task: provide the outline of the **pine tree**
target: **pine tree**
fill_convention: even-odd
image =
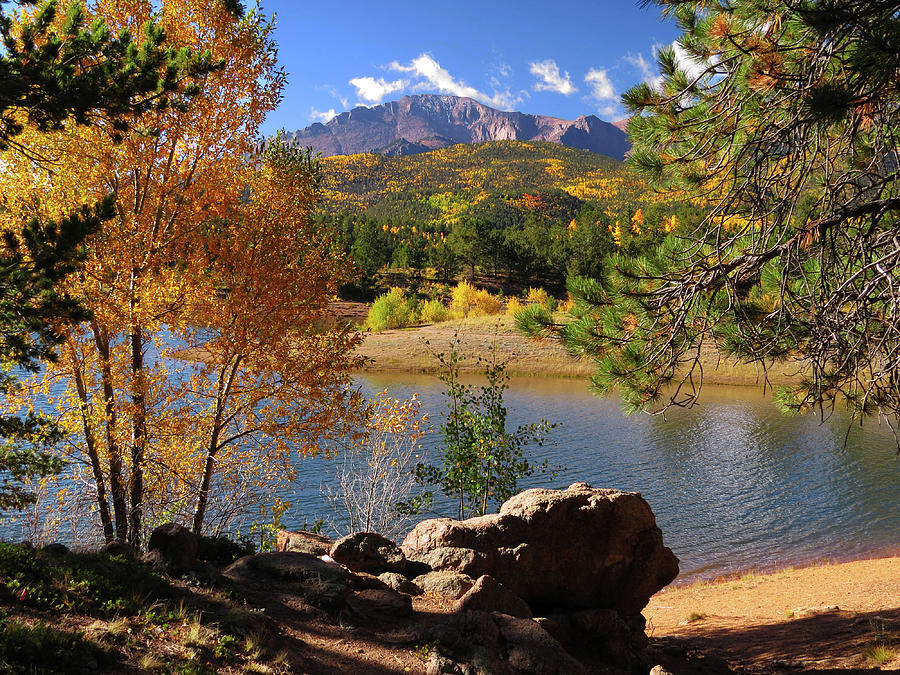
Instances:
[[[0,151],[17,152],[40,164],[43,156],[19,140],[27,128],[53,132],[70,123],[101,125],[118,140],[137,116],[153,109],[184,105],[199,91],[192,78],[217,67],[208,55],[165,47],[165,32],[154,23],[147,21],[138,40],[125,30],[114,36],[102,20],[86,25],[82,3],[72,2],[61,16],[54,0],[16,0],[17,11],[10,13],[6,0],[0,2]],[[6,395],[15,388],[17,374],[37,371],[41,361],[53,360],[61,326],[85,319],[86,314],[70,296],[57,290],[59,282],[76,268],[82,256],[84,239],[114,213],[114,196],[110,196],[52,222],[22,213],[11,214],[23,225],[0,232],[0,362],[0,394]],[[61,462],[47,450],[60,439],[60,431],[47,417],[34,414],[0,416],[0,508],[20,508],[34,499],[21,480],[58,472]],[[11,215],[5,193],[0,196],[0,212]]]
[[[653,254],[640,258],[612,258],[602,284],[579,279],[570,288],[578,300],[570,323],[557,331],[573,352],[595,359],[598,367],[594,383],[601,392],[617,386],[631,408],[694,404],[702,381],[701,352],[714,351],[766,367],[774,361],[796,361],[803,380],[776,397],[786,411],[829,410],[846,403],[853,415],[879,414],[894,420],[900,412],[900,180],[898,143],[900,136],[900,16],[896,0],[736,0],[717,2],[656,0],[665,15],[675,17],[684,32],[676,44],[657,53],[663,82],[657,87],[642,83],[623,97],[633,116],[627,129],[635,145],[629,164],[661,190],[677,190],[706,204],[708,218],[690,237],[670,238]],[[522,326],[533,332],[547,332],[548,316],[522,316]]]

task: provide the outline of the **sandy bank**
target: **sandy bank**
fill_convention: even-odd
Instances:
[[[507,370],[510,375],[532,375],[587,378],[594,372],[593,362],[572,357],[558,342],[552,340],[536,341],[528,339],[516,331],[511,318],[507,316],[467,319],[367,334],[357,353],[368,359],[364,372],[390,372],[433,373],[438,371],[438,362],[433,353],[447,351],[455,334],[460,338],[460,354],[464,357],[462,371],[479,372],[477,357],[490,358],[492,344],[496,345],[498,358],[507,361]],[[704,382],[710,384],[745,385],[762,385],[765,376],[753,366],[725,361],[710,351],[702,358]],[[773,385],[785,384],[795,379],[796,367],[780,366],[768,372],[769,383]]]
[[[747,574],[740,577],[668,588],[655,595],[643,612],[648,621],[647,632],[654,639],[721,657],[732,667],[747,672],[801,672],[811,670],[849,670],[867,672],[871,669],[900,670],[900,556],[789,569],[769,574]],[[880,664],[875,657],[879,645],[894,655]]]

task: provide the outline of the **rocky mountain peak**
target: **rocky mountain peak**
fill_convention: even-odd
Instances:
[[[407,95],[398,100],[371,107],[360,106],[336,116],[326,124],[317,123],[284,136],[283,141],[298,147],[309,146],[324,156],[373,152],[393,155],[418,153],[459,143],[475,143],[498,140],[547,141],[584,149],[622,159],[630,148],[627,137],[621,129],[592,115],[583,115],[572,121],[546,116],[496,110],[469,98],[446,95]]]

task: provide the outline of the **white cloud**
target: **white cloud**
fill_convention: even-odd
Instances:
[[[327,111],[319,111],[312,107],[309,115],[309,119],[317,122],[326,123],[338,115],[339,113],[332,108]]]
[[[503,109],[510,109],[523,99],[520,95],[514,95],[507,89],[503,91],[494,91],[493,95],[489,95],[456,79],[433,58],[428,54],[422,54],[411,61],[409,65],[402,65],[395,61],[390,64],[390,69],[398,72],[407,73],[423,80],[416,84],[415,90],[436,89],[442,93],[471,98],[488,105]]]
[[[662,75],[658,74],[648,61],[643,56],[643,54],[639,53],[635,56],[630,54],[624,57],[626,61],[636,68],[640,73],[644,82],[653,89],[659,91],[662,86],[663,79]]]
[[[605,70],[591,68],[583,80],[590,85],[592,97],[598,101],[616,101],[617,97],[612,84]]]
[[[551,91],[565,95],[569,95],[578,90],[572,85],[569,74],[567,70],[562,76],[556,61],[547,59],[546,61],[530,63],[530,72],[534,75],[542,80],[534,85],[535,91]]]
[[[598,108],[598,113],[601,117],[608,118],[615,118],[621,116],[620,110],[618,106],[614,104],[611,104]]]
[[[512,70],[511,66],[507,63],[503,62],[499,62],[494,65],[494,69],[500,77],[508,77],[512,74]]]
[[[694,59],[678,41],[672,43],[678,67],[688,75],[689,80],[694,80],[701,76],[712,63]]]
[[[386,96],[392,93],[400,90],[407,86],[408,83],[402,79],[391,82],[386,81],[384,78],[375,79],[369,76],[353,78],[349,82],[352,86],[356,87],[358,97],[367,102],[373,104],[381,103]]]
[[[329,85],[326,89],[331,95],[341,103],[342,108],[346,110],[349,106],[349,99],[341,95],[337,88]]]

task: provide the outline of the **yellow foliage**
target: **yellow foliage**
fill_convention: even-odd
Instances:
[[[662,223],[663,229],[665,233],[671,233],[676,229],[678,225],[678,221],[676,216],[672,214],[672,216],[664,218]]]
[[[640,235],[641,231],[641,227],[640,226],[644,224],[644,219],[642,209],[638,209],[633,215],[631,219],[632,226],[632,230],[636,235]]]
[[[92,312],[92,320],[69,330],[58,360],[38,374],[33,393],[54,383],[53,403],[71,436],[72,470],[93,485],[105,539],[116,537],[139,545],[146,523],[171,518],[203,529],[207,510],[226,520],[292,477],[291,454],[295,448],[314,450],[321,435],[338,431],[345,424],[353,337],[347,332],[322,333],[319,328],[328,301],[348,278],[343,252],[308,217],[316,198],[310,163],[281,154],[258,166],[248,166],[246,155],[265,115],[278,103],[285,76],[276,63],[272,25],[256,13],[237,21],[222,3],[197,0],[165,0],[154,4],[171,45],[208,50],[225,65],[204,78],[202,91],[185,111],[169,108],[148,113],[134,127],[160,130],[159,135],[131,135],[114,144],[104,123],[43,135],[32,133],[21,140],[52,162],[49,168],[13,156],[0,173],[0,190],[11,212],[40,205],[41,216],[58,217],[115,190],[118,215],[90,240],[82,275],[67,280],[63,289]],[[147,2],[100,0],[89,7],[115,31],[137,30],[151,8]]]
[[[476,288],[464,279],[453,289],[451,293],[450,315],[455,318],[461,318],[499,314],[501,310],[501,302],[485,290]]]
[[[523,303],[516,297],[512,297],[507,300],[506,309],[506,313],[509,315],[514,315],[524,307]]]

